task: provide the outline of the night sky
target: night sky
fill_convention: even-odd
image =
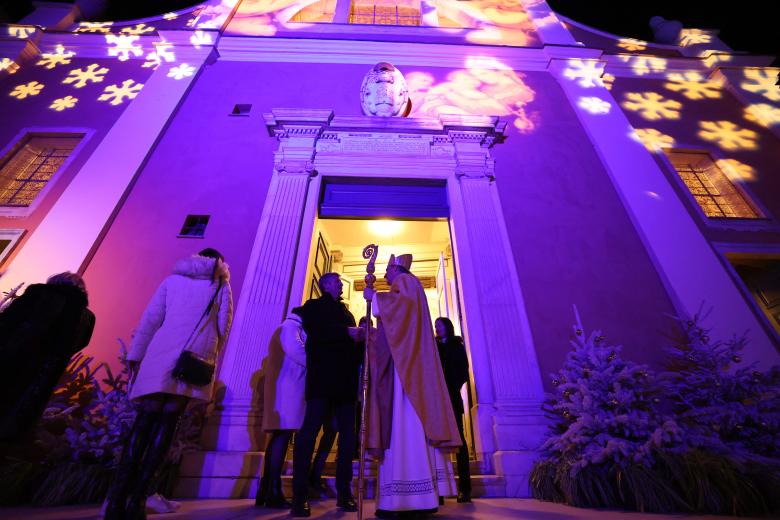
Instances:
[[[689,0],[660,0],[649,2],[606,0],[547,0],[551,7],[563,15],[590,26],[622,36],[652,41],[652,35],[648,25],[649,19],[655,15],[680,20],[686,28],[721,29],[720,38],[736,50],[759,54],[777,55],[780,50],[780,26],[776,16],[771,16],[768,11],[772,2],[752,0],[721,4],[713,1]],[[105,0],[107,7],[103,15],[95,20],[123,20],[141,18],[179,9],[201,2],[189,0]],[[0,0],[0,21],[16,22],[32,9],[32,0]]]

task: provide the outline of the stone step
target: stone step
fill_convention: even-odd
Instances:
[[[183,458],[173,496],[184,498],[241,498],[254,497],[257,490],[258,477],[263,460],[263,452],[248,452],[203,451],[187,453]],[[481,461],[470,461],[472,478],[473,496],[478,497],[506,497],[506,487],[504,477],[485,471]],[[331,457],[326,463],[323,479],[335,497],[335,462]],[[376,463],[368,462],[365,469],[368,496],[373,497],[376,480]],[[287,459],[283,472],[283,486],[286,494],[291,494],[292,466],[291,461]],[[353,483],[357,483],[358,461],[353,461]],[[456,475],[455,466],[453,462],[453,473]]]
[[[258,478],[228,477],[181,477],[177,480],[173,495],[174,498],[252,498],[256,496],[258,483]],[[506,493],[504,477],[496,475],[472,475],[472,496],[477,497],[504,497]],[[329,490],[327,498],[336,498],[335,477],[326,475],[323,480]],[[366,485],[366,498],[374,498],[376,485],[376,478],[372,476],[365,479]],[[292,496],[292,478],[289,474],[282,477],[283,493],[288,497]],[[356,489],[357,479],[353,479],[353,493]]]
[[[262,466],[264,454],[263,452],[236,452],[214,451],[189,452],[183,458],[179,473],[180,477],[198,477],[205,475],[212,477],[231,477],[253,475],[258,475]],[[478,460],[471,460],[469,465],[471,475],[493,475],[494,471]],[[336,464],[334,456],[329,456],[323,472],[324,475],[335,475]],[[376,475],[376,464],[367,460],[365,475]],[[282,475],[292,475],[292,460],[286,459]],[[353,460],[353,475],[358,476],[358,460]],[[453,461],[453,472],[456,473],[456,466]]]

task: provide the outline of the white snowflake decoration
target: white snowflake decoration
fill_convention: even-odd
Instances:
[[[683,73],[671,73],[667,75],[668,82],[664,84],[664,87],[672,91],[682,93],[687,99],[694,100],[698,100],[706,98],[713,99],[721,98],[721,85],[714,81],[706,80],[699,72],[685,72]]]
[[[60,64],[65,65],[71,63],[71,59],[75,54],[75,52],[66,52],[62,45],[57,45],[54,53],[42,53],[40,58],[35,65],[39,65],[51,70]]]
[[[114,47],[108,48],[108,55],[117,57],[119,61],[125,61],[129,59],[131,54],[134,56],[139,56],[143,54],[142,47],[134,43],[140,36],[130,35],[116,35],[110,34],[106,36],[106,42]]]
[[[154,32],[155,28],[152,26],[148,26],[143,23],[139,23],[134,26],[130,26],[123,28],[120,32],[125,34],[134,35],[142,35],[146,33]]]
[[[744,113],[747,120],[769,128],[780,123],[780,108],[764,103],[759,104],[753,104],[745,107]]]
[[[192,76],[196,68],[182,62],[179,66],[171,68],[167,76],[175,79],[180,80],[186,77]]]
[[[137,96],[139,91],[143,88],[143,84],[134,82],[131,78],[125,81],[120,85],[110,85],[105,88],[104,93],[99,96],[97,100],[104,101],[110,101],[110,105],[119,105],[126,99],[133,99]]]
[[[190,38],[190,42],[194,47],[199,48],[204,45],[208,45],[212,43],[212,38],[210,34],[201,30],[197,30]]]
[[[660,95],[654,92],[640,93],[630,92],[625,94],[626,101],[622,102],[622,106],[628,110],[638,112],[644,118],[648,120],[673,119],[679,119],[682,106],[680,102],[665,99]]]
[[[568,79],[575,81],[582,87],[587,88],[603,86],[601,79],[603,72],[603,64],[596,61],[585,61],[577,59],[568,60],[569,67],[564,70],[564,76]]]
[[[646,148],[652,152],[656,152],[663,148],[673,147],[675,144],[675,139],[668,135],[664,134],[657,130],[651,128],[649,129],[636,129],[631,135],[632,138],[643,144]]]
[[[163,19],[169,21],[178,18],[178,14],[173,12],[168,12],[163,15]]]
[[[580,97],[578,100],[578,106],[592,114],[608,114],[611,108],[611,104],[597,97]]]
[[[105,34],[109,33],[113,22],[81,22],[75,32],[84,33],[101,33]]]
[[[71,96],[64,96],[66,97],[55,99],[53,103],[48,107],[56,111],[62,111],[68,108],[71,108],[75,106],[78,98]]]
[[[769,69],[747,69],[745,72],[745,77],[748,81],[743,82],[739,85],[746,91],[762,95],[771,101],[780,101],[780,86],[776,85],[777,79],[777,73]]]
[[[622,48],[630,52],[641,51],[647,49],[647,42],[641,40],[630,38],[624,38],[619,40],[618,47]]]
[[[680,33],[680,46],[688,46],[707,43],[711,43],[712,39],[712,35],[708,32],[700,29],[683,29]]]
[[[729,179],[735,181],[750,181],[755,179],[755,169],[751,166],[734,159],[719,159],[715,163]]]
[[[4,71],[8,71],[9,74],[15,74],[19,68],[19,65],[15,61],[8,58],[2,58],[0,61],[0,72]]]
[[[13,37],[21,39],[27,38],[35,32],[36,27],[32,26],[14,25],[8,25],[8,34]]]
[[[105,67],[101,67],[97,64],[91,64],[85,69],[75,69],[70,71],[68,77],[65,78],[62,83],[67,84],[71,84],[77,88],[82,88],[88,84],[88,82],[95,83],[102,82],[105,78],[105,74],[110,70]]]
[[[171,62],[175,61],[175,54],[170,50],[174,47],[171,43],[165,42],[154,43],[155,49],[156,50],[146,55],[146,60],[142,66],[143,67],[156,69],[163,61],[167,62]]]
[[[752,150],[757,148],[756,139],[759,135],[754,131],[738,127],[737,125],[729,121],[699,121],[700,130],[698,133],[699,137],[707,141],[713,142],[725,150],[732,151],[743,149]]]
[[[14,89],[10,94],[10,95],[20,100],[29,97],[38,95],[44,87],[44,85],[36,81],[32,81],[25,84],[18,85]]]

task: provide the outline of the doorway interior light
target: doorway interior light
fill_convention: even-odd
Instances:
[[[402,222],[393,220],[371,220],[368,222],[369,230],[375,234],[381,236],[390,236],[398,234],[402,226]]]

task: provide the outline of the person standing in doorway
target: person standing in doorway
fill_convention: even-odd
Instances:
[[[355,319],[341,301],[343,283],[337,273],[326,273],[318,280],[322,296],[308,301],[300,308],[306,339],[307,370],[306,375],[306,411],[302,427],[297,436],[294,448],[293,475],[293,494],[292,515],[296,517],[307,517],[311,515],[307,497],[311,462],[317,434],[331,414],[335,417],[338,430],[336,487],[337,491],[337,506],[340,510],[354,512],[357,508],[351,489],[355,410],[358,385],[358,356],[355,342],[359,337],[359,331],[355,325]]]
[[[469,381],[469,368],[468,359],[462,338],[455,335],[453,322],[445,317],[438,317],[435,322],[435,330],[437,347],[449,396],[453,409],[462,444],[457,453],[458,485],[458,491],[457,502],[462,503],[471,502],[471,484],[469,464],[469,455],[464,433],[464,424],[463,420],[464,410],[463,401],[460,394],[461,387]]]

